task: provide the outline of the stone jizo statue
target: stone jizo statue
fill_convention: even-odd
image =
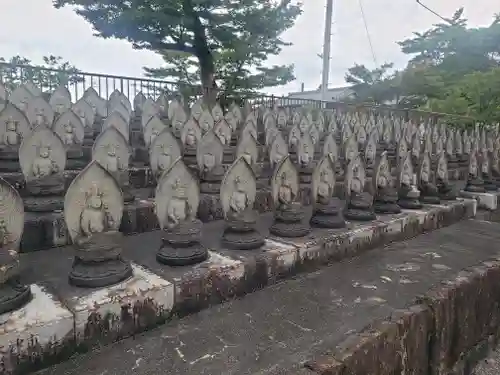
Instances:
[[[264,243],[264,238],[256,229],[256,225],[258,216],[254,208],[254,204],[257,190],[256,185],[256,178],[251,167],[242,156],[233,163],[226,173],[223,181],[221,185],[220,198],[226,225],[222,237],[222,245],[231,249],[248,250],[260,248]]]
[[[20,282],[19,275],[19,259],[18,255],[19,245],[24,228],[24,213],[23,202],[17,191],[9,184],[0,177],[0,211],[2,215],[0,218],[0,315],[17,309],[28,303],[31,297],[31,292],[29,287]]]
[[[95,160],[88,164],[72,182],[66,193],[64,204],[64,216],[68,230],[76,251],[74,263],[69,278],[71,284],[80,287],[102,287],[114,284],[129,278],[132,274],[131,264],[121,258],[123,235],[119,231],[124,206],[122,192],[116,180],[107,170]]]
[[[179,157],[166,172],[162,174],[157,186],[155,197],[156,214],[163,233],[162,243],[156,255],[157,262],[171,266],[183,266],[201,262],[208,258],[208,250],[200,243],[202,223],[197,219],[197,215],[200,198],[199,184]]]

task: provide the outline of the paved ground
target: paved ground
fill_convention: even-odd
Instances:
[[[472,373],[472,375],[500,375],[500,348],[497,348],[494,352],[490,353],[488,357],[480,362],[475,368]]]
[[[375,319],[387,317],[394,310],[411,304],[416,296],[425,292],[440,281],[451,278],[462,269],[480,262],[497,253],[499,248],[490,245],[500,239],[500,224],[470,220],[421,236],[413,240],[372,251],[358,258],[332,265],[317,272],[300,276],[223,305],[214,307],[133,338],[125,340],[95,352],[79,356],[58,366],[42,371],[39,375],[149,375],[165,373],[172,374],[231,375],[281,375],[300,368],[303,362],[313,355],[337,344],[348,335],[360,330]]]

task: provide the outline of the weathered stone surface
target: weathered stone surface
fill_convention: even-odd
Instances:
[[[440,323],[447,331],[437,337],[436,316],[432,301],[453,302],[447,297],[433,300],[432,296],[450,296],[458,293],[443,293],[443,289],[454,288],[446,280],[459,284],[467,301],[474,303],[478,289],[456,275],[460,270],[492,256],[492,249],[481,245],[500,240],[496,224],[474,221],[468,221],[420,237],[402,244],[397,244],[371,252],[348,263],[335,264],[318,272],[301,276],[293,280],[184,319],[177,325],[169,326],[94,353],[78,357],[71,361],[44,372],[53,375],[70,375],[85,372],[89,375],[97,375],[105,369],[110,374],[137,374],[157,371],[167,365],[178,373],[235,374],[246,373],[293,374],[300,364],[306,364],[309,374],[398,374],[404,372],[412,374],[428,374],[429,362],[437,359],[429,355],[429,345],[441,345],[462,332],[453,315],[446,323],[443,312],[438,312]],[[489,285],[496,279],[488,275],[500,272],[500,264],[494,263],[483,263],[476,272],[473,267],[467,270]],[[205,288],[224,292],[223,279],[210,272],[206,264],[209,277]],[[470,304],[467,308],[471,322],[483,306]],[[193,292],[204,290],[201,285],[190,284]],[[429,298],[420,298],[415,306],[414,295],[425,295]],[[443,367],[441,373],[448,374],[451,368]],[[123,357],[123,353],[132,350],[133,355]],[[234,264],[228,267],[233,270],[242,268]],[[438,293],[427,292],[433,285]],[[497,291],[497,284],[490,290]],[[438,240],[441,246],[434,245]]]

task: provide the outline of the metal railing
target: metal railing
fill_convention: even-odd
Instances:
[[[11,90],[22,83],[31,82],[45,92],[52,92],[58,85],[66,85],[72,97],[72,101],[76,101],[82,97],[86,89],[93,87],[101,97],[106,98],[116,89],[125,94],[131,102],[139,92],[156,100],[163,92],[172,95],[179,93],[188,93],[188,100],[194,100],[203,94],[201,87],[183,85],[179,83],[156,79],[121,76],[95,73],[82,72],[78,70],[63,70],[27,65],[20,65],[0,62],[0,80]],[[442,119],[451,121],[456,120],[468,122],[475,122],[474,118],[466,116],[420,110],[399,108],[392,106],[324,101],[312,99],[300,99],[280,96],[251,93],[241,93],[237,95],[227,95],[223,92],[218,92],[217,95],[223,107],[234,101],[242,105],[247,102],[253,105],[292,107],[298,107],[307,106],[313,108],[353,108],[383,112],[397,113],[406,119],[423,117],[435,120]]]

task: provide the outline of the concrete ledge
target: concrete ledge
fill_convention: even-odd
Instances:
[[[191,267],[171,268],[158,264],[154,257],[160,243],[162,233],[158,231],[130,237],[124,249],[124,256],[133,261],[135,274],[133,278],[116,286],[90,291],[69,286],[67,280],[73,257],[72,248],[55,248],[48,251],[25,254],[21,263],[26,268],[23,272],[23,277],[35,279],[48,286],[59,301],[71,311],[73,329],[70,335],[61,335],[49,327],[47,331],[54,340],[50,344],[28,349],[21,348],[13,357],[20,365],[35,368],[63,359],[76,351],[117,340],[134,334],[166,321],[173,316],[182,316],[265,287],[299,272],[313,269],[326,263],[357,255],[372,248],[403,240],[474,216],[476,208],[476,200],[451,201],[447,206],[433,206],[417,211],[410,211],[395,216],[381,217],[376,221],[362,226],[351,224],[345,230],[314,230],[312,234],[302,241],[290,241],[279,238],[268,238],[264,247],[258,251],[233,251],[217,248],[219,238],[215,235],[223,223],[216,222],[206,228],[216,242],[206,245],[211,249],[209,260]],[[28,358],[34,353],[42,359],[34,362]]]
[[[469,373],[465,371],[487,354],[487,349],[498,341],[500,330],[500,253],[496,257],[460,272],[457,277],[441,284],[416,300],[415,304],[404,310],[398,311],[385,320],[374,323],[358,334],[352,335],[341,344],[328,351],[332,354],[318,356],[305,363],[305,367],[317,374],[324,375],[357,374],[393,374],[397,373],[458,375]]]
[[[498,197],[500,196],[500,193],[480,193],[468,192],[461,189],[460,194],[463,198],[474,199],[478,201],[478,208],[484,209],[492,211],[497,209],[498,205],[497,204]]]
[[[31,363],[36,355],[54,350],[62,343],[72,342],[74,319],[72,313],[44,288],[36,284],[31,285],[32,299],[27,305],[16,311],[0,315],[0,352],[2,364],[0,374],[8,374],[23,369],[25,363]]]

